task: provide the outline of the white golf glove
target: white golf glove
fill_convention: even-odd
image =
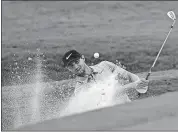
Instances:
[[[134,83],[136,83],[136,90],[140,93],[146,93],[148,89],[149,80],[147,80],[143,78],[142,78]]]

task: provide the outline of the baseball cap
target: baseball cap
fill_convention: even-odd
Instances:
[[[75,50],[71,50],[67,52],[66,52],[63,57],[62,60],[64,64],[64,68],[65,67],[71,62],[80,58],[81,56],[81,54]]]

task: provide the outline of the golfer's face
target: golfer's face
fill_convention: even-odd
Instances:
[[[84,73],[84,63],[85,63],[83,59],[81,58],[76,60],[75,60],[69,63],[67,67],[68,70],[77,75],[80,75]]]

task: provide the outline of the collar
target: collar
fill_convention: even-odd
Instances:
[[[104,70],[96,65],[94,66],[90,66],[90,67],[92,70],[92,74],[101,74],[103,71]]]
[[[77,82],[81,83],[88,82],[92,79],[96,80],[95,79],[95,77],[94,79],[95,75],[100,74],[103,72],[103,69],[95,65],[96,66],[90,66],[90,67],[92,71],[93,72],[89,75],[83,76],[85,77],[79,77],[78,75],[77,80]]]

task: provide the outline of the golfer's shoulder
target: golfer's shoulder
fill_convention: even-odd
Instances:
[[[109,67],[115,67],[118,66],[113,63],[114,62],[107,61],[104,61],[100,62],[101,67],[102,66]]]
[[[121,67],[117,65],[112,62],[108,61],[103,61],[99,64],[103,67],[108,68],[113,72],[115,71],[123,73],[124,72],[128,72],[126,70]]]
[[[104,67],[108,67],[111,62],[107,61],[101,61],[101,62],[95,65],[95,66]]]
[[[116,69],[117,68],[117,64],[116,66],[113,62],[105,61],[103,61],[98,64],[96,65],[99,67],[106,69],[111,69],[112,71]]]

